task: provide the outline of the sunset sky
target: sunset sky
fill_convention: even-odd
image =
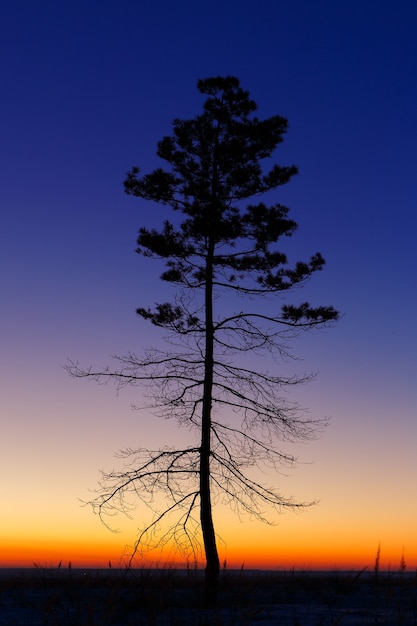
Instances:
[[[125,446],[153,448],[182,441],[184,434],[175,425],[131,408],[141,403],[141,389],[125,389],[118,396],[113,388],[70,378],[63,368],[68,358],[99,367],[112,364],[112,357],[157,343],[160,333],[135,315],[135,309],[165,299],[157,265],[135,254],[136,234],[140,225],[160,226],[162,218],[154,208],[123,193],[124,172],[136,164],[146,173],[161,164],[155,155],[157,140],[170,132],[173,117],[188,118],[200,112],[203,99],[196,90],[196,79],[219,75],[237,75],[259,106],[259,117],[281,114],[289,119],[289,131],[273,157],[282,165],[298,164],[299,174],[273,197],[289,207],[300,228],[291,242],[293,257],[303,259],[320,250],[328,265],[306,288],[306,298],[317,304],[331,304],[344,314],[334,329],[304,336],[292,348],[301,360],[282,364],[283,372],[319,372],[315,382],[294,390],[292,395],[316,417],[332,417],[321,439],[290,448],[304,463],[284,475],[267,475],[264,479],[298,500],[320,500],[318,505],[298,514],[289,512],[275,519],[278,525],[266,526],[217,506],[214,513],[221,560],[235,567],[347,568],[372,566],[380,543],[382,567],[398,568],[403,553],[408,569],[417,568],[417,329],[416,203],[417,199],[417,21],[415,0],[257,0],[176,0],[7,0],[0,3],[1,94],[0,277],[1,300],[0,399],[0,567],[71,562],[75,566],[116,566],[148,513],[139,507],[133,520],[115,519],[119,534],[109,532],[88,507],[80,506],[96,486],[100,472],[121,466],[114,454]]]

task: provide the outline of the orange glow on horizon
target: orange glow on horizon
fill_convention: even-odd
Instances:
[[[259,549],[250,551],[247,547],[240,549],[236,547],[232,550],[219,550],[221,566],[227,569],[262,569],[271,570],[294,569],[299,571],[330,570],[359,570],[365,568],[372,572],[375,562],[376,552],[342,549],[338,551],[330,550],[321,552],[313,547],[306,549],[305,547],[297,553],[290,548],[286,551]],[[24,567],[57,567],[61,563],[62,568],[108,568],[110,563],[112,568],[126,567],[127,559],[123,558],[124,547],[119,545],[99,544],[87,544],[55,541],[50,542],[42,541],[13,542],[3,543],[0,552],[0,568]],[[185,559],[167,552],[134,564],[137,567],[186,567]],[[380,570],[398,571],[402,554],[385,553],[381,550]],[[407,570],[412,571],[417,568],[417,558],[408,558],[405,550],[404,558]],[[203,568],[205,564],[199,563],[199,567]]]

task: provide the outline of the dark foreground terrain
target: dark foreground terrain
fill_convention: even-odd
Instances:
[[[341,572],[304,572],[228,571],[222,573],[218,605],[216,609],[205,609],[201,603],[203,575],[201,571],[189,572],[178,570],[87,570],[42,568],[23,570],[0,570],[0,626],[70,626],[262,626],[269,625],[292,626],[363,626],[367,625],[404,626],[417,626],[417,573],[399,572],[395,573]]]

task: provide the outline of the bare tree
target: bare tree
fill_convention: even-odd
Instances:
[[[283,167],[275,164],[264,174],[260,162],[271,157],[286,130],[288,121],[278,115],[261,121],[253,114],[257,107],[235,77],[217,77],[198,81],[198,90],[207,96],[201,114],[192,119],[173,121],[173,136],[164,137],[158,144],[158,156],[169,164],[169,170],[158,169],[140,178],[137,166],[128,173],[124,188],[128,194],[171,207],[183,220],[166,221],[160,230],[139,229],[138,252],[146,257],[161,259],[166,263],[161,279],[176,286],[174,301],[157,304],[154,310],[139,307],[137,314],[166,331],[167,349],[150,349],[141,356],[131,353],[118,358],[118,367],[97,371],[71,363],[68,368],[72,376],[90,378],[102,382],[112,380],[118,385],[150,385],[153,409],[163,417],[174,418],[197,433],[197,444],[179,449],[166,447],[155,451],[130,447],[121,454],[129,461],[124,470],[103,475],[98,494],[91,504],[103,521],[118,510],[131,515],[136,498],[153,507],[156,494],[163,494],[166,506],[156,510],[135,541],[134,553],[150,545],[161,545],[171,540],[190,557],[202,544],[206,558],[205,597],[208,604],[215,603],[219,576],[219,559],[212,513],[213,503],[220,501],[267,522],[264,511],[307,506],[284,497],[273,487],[265,486],[253,478],[252,468],[266,466],[275,470],[292,465],[297,459],[281,450],[281,442],[294,442],[314,437],[324,422],[311,419],[284,398],[284,389],[305,382],[310,378],[287,377],[261,368],[259,356],[269,353],[276,368],[279,357],[287,356],[289,342],[303,331],[333,323],[339,315],[331,305],[314,307],[306,302],[290,304],[277,301],[323,268],[324,260],[318,252],[307,261],[290,266],[281,243],[298,229],[284,205],[246,202],[286,183],[297,171],[295,166]]]

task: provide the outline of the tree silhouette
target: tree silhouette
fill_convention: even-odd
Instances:
[[[167,332],[167,350],[149,349],[141,358],[132,353],[118,358],[119,364],[114,370],[83,369],[73,362],[68,368],[72,376],[114,381],[118,385],[151,383],[155,411],[197,431],[197,444],[179,449],[166,447],[156,451],[129,448],[122,453],[130,462],[122,471],[104,474],[97,496],[91,503],[102,519],[120,509],[130,515],[133,495],[152,507],[157,493],[165,494],[166,508],[155,508],[154,516],[138,536],[133,552],[174,539],[179,549],[196,554],[201,536],[206,560],[205,577],[205,602],[215,603],[219,576],[219,559],[212,513],[213,501],[222,501],[265,522],[264,506],[281,508],[307,506],[284,497],[276,490],[251,479],[251,468],[264,465],[275,468],[293,464],[296,458],[280,450],[279,442],[304,440],[315,436],[323,421],[306,418],[297,407],[282,398],[284,388],[310,379],[284,376],[258,368],[259,356],[269,352],[275,358],[288,354],[287,342],[302,331],[330,324],[339,317],[333,306],[311,306],[308,302],[284,304],[278,300],[322,269],[325,262],[320,253],[290,266],[281,241],[293,235],[298,227],[285,206],[275,203],[269,206],[258,200],[261,195],[287,183],[298,169],[273,164],[265,174],[260,162],[271,157],[287,128],[287,120],[277,115],[261,121],[254,114],[257,107],[237,78],[228,76],[198,80],[198,91],[207,96],[200,114],[189,120],[174,119],[172,136],[164,137],[158,144],[157,155],[170,166],[142,176],[136,166],[128,174],[124,184],[127,194],[170,207],[176,215],[159,229],[139,228],[138,254],[163,260],[166,266],[161,279],[177,287],[172,301],[137,310],[138,315]],[[161,523],[171,519],[167,530],[158,535]]]

